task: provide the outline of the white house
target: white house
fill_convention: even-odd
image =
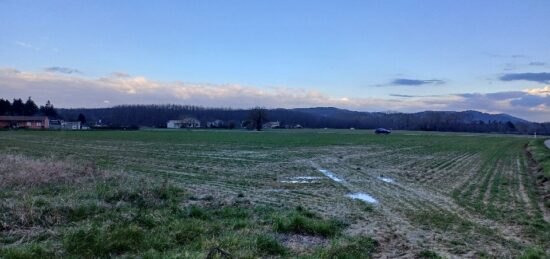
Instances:
[[[280,122],[278,121],[271,121],[273,122],[268,122],[264,124],[263,125],[264,128],[279,128],[280,126]]]
[[[171,120],[167,122],[167,128],[199,128],[202,126],[201,125],[200,121],[194,118],[188,117],[189,118],[185,118],[182,120]]]
[[[82,125],[80,121],[71,121],[55,120],[51,120],[50,123],[50,127],[51,129],[70,130],[78,130],[82,129]]]

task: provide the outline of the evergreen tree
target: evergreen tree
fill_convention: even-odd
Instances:
[[[17,116],[25,115],[24,114],[25,106],[22,100],[20,99],[14,99],[12,103],[11,110],[11,114]]]
[[[51,117],[57,117],[57,112],[54,107],[49,100],[48,100],[45,106],[41,106],[40,109],[41,113],[46,116]]]
[[[11,102],[10,104],[9,100],[0,99],[0,115],[8,115],[10,113],[11,107]]]
[[[32,116],[36,114],[39,110],[37,105],[35,103],[31,98],[32,97],[28,97],[27,101],[25,102],[23,111],[23,115],[28,116]]]

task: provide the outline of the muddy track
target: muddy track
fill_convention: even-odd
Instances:
[[[398,237],[391,238],[384,240],[389,244],[407,247],[414,246],[415,242],[418,242],[418,237],[410,233],[423,233],[420,235],[434,235],[425,231],[411,223],[409,218],[404,213],[408,211],[428,210],[441,211],[447,213],[452,213],[460,217],[496,231],[496,235],[503,239],[518,243],[522,243],[521,234],[517,228],[509,227],[499,223],[472,214],[455,203],[452,198],[440,193],[430,191],[421,186],[405,183],[396,182],[391,184],[383,183],[372,174],[361,174],[352,168],[356,166],[341,165],[344,163],[335,163],[336,159],[332,159],[325,157],[318,162],[310,161],[311,166],[317,170],[326,168],[330,168],[332,173],[343,181],[337,183],[348,192],[360,192],[367,193],[378,199],[380,203],[376,205],[381,215],[380,219],[392,225],[384,228]],[[385,256],[395,257],[410,256],[405,251],[393,250],[391,254],[385,254]],[[440,244],[434,241],[431,246],[439,246]],[[361,228],[361,224],[354,227]],[[400,238],[402,241],[395,241]],[[450,253],[448,256],[453,257]],[[424,240],[424,242],[432,242]]]
[[[519,179],[519,192],[518,192],[521,198],[522,202],[526,209],[527,213],[531,216],[533,215],[532,212],[533,208],[532,208],[530,200],[525,187],[525,183],[527,182],[524,178],[526,177],[522,171],[521,169],[520,158],[516,159],[517,172]]]

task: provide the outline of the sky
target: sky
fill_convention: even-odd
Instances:
[[[122,104],[187,104],[220,107],[246,108],[256,106],[291,108],[302,107],[330,106],[361,111],[389,111],[412,112],[428,110],[476,110],[492,113],[506,113],[536,122],[550,121],[550,1],[488,1],[406,0],[384,1],[284,1],[212,1],[143,1],[133,0],[105,1],[56,1],[0,0],[0,99],[32,98],[40,104],[50,99],[56,107],[107,107]]]

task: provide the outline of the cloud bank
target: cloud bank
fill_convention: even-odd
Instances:
[[[542,72],[540,73],[511,73],[502,75],[500,78],[501,81],[515,81],[519,80],[530,81],[547,84],[550,83],[550,73]]]
[[[42,103],[49,99],[58,107],[104,107],[122,104],[164,104],[169,103],[197,105],[215,107],[247,108],[260,105],[272,108],[280,107],[285,108],[325,106],[331,106],[362,111],[396,111],[411,112],[429,110],[467,110],[471,109],[493,113],[506,113],[534,121],[550,121],[550,86],[519,91],[488,93],[465,93],[434,96],[418,96],[405,93],[392,95],[388,98],[352,97],[337,97],[313,90],[281,87],[261,88],[236,84],[197,84],[178,81],[170,82],[163,82],[119,72],[97,78],[91,78],[72,73],[26,72],[10,68],[0,68],[0,98],[24,98],[31,95],[37,102]]]

